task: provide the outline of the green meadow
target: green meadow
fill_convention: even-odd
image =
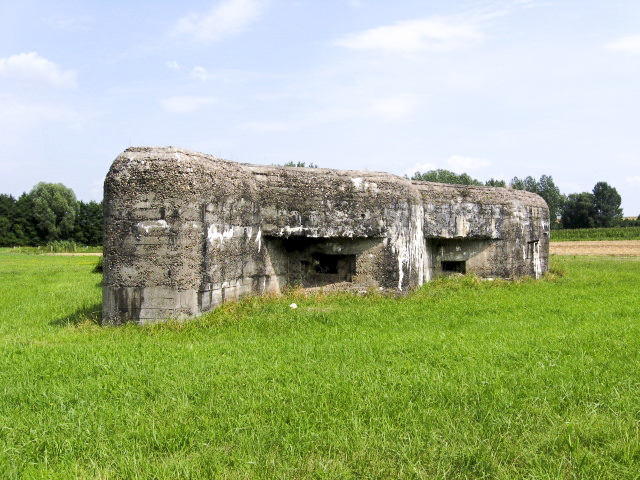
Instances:
[[[181,478],[483,478],[640,479],[640,260],[627,258],[553,257],[553,274],[536,281],[480,281],[472,277],[449,277],[433,282],[407,296],[335,294],[306,297],[296,290],[281,297],[254,299],[226,305],[196,320],[143,327],[100,328],[101,274],[93,272],[97,258],[30,255],[0,251],[0,478],[176,479]]]

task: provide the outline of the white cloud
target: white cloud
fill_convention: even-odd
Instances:
[[[180,19],[172,30],[172,35],[190,37],[195,40],[203,42],[214,42],[226,37],[240,33],[246,30],[251,23],[259,18],[261,11],[261,3],[257,0],[225,0],[213,6],[206,14],[190,14]]]
[[[333,44],[355,50],[378,50],[388,53],[413,54],[428,51],[448,51],[466,46],[481,39],[482,35],[476,26],[470,23],[457,22],[436,18],[405,21],[386,26],[379,27],[347,35],[335,41]]]
[[[217,103],[217,99],[209,96],[174,96],[161,100],[161,103],[166,111],[173,113],[189,113],[200,109],[203,107]]]
[[[42,123],[64,123],[79,128],[83,122],[83,117],[73,110],[66,106],[44,103],[21,103],[9,95],[0,95],[0,126],[3,130],[24,127],[33,127]]]
[[[367,112],[369,114],[389,120],[399,120],[405,118],[415,110],[416,106],[416,102],[415,98],[408,96],[392,96],[394,97],[378,98],[369,100],[370,105]]]
[[[573,193],[582,192],[586,192],[590,191],[593,187],[589,187],[584,184],[579,183],[574,181],[564,181],[560,180],[556,183],[561,192]]]
[[[640,186],[640,176],[632,176],[634,177],[629,177],[625,178],[625,183],[629,184],[633,186]]]
[[[94,179],[91,183],[90,194],[92,199],[102,199],[103,195],[104,181],[104,179],[100,178],[102,179]]]
[[[89,30],[89,25],[94,22],[94,18],[86,15],[54,15],[43,19],[44,23],[52,26],[57,29],[67,32],[85,32]]]
[[[624,37],[608,44],[608,48],[612,50],[624,53],[635,54],[640,54],[640,33],[639,35],[635,35]]]
[[[179,70],[180,68],[179,64],[175,61],[168,61],[166,64],[167,67],[174,70]]]
[[[0,58],[0,76],[20,80],[24,80],[48,84],[57,88],[72,88],[76,87],[76,72],[72,70],[62,71],[58,65],[40,56],[35,52],[23,53],[4,58]]]
[[[492,164],[487,160],[479,158],[459,156],[457,155],[452,155],[447,161],[447,163],[451,169],[457,173],[466,173],[475,171],[480,170],[487,167]]]
[[[211,79],[215,79],[216,75],[208,72],[205,68],[198,66],[192,69],[191,75],[196,78],[200,79],[202,81],[206,81]]]
[[[283,132],[291,130],[287,124],[279,122],[249,122],[244,124],[240,125],[239,129],[253,131],[261,134]]]
[[[426,163],[417,163],[412,167],[405,169],[402,173],[402,175],[406,175],[409,177],[413,176],[416,172],[425,173],[432,170],[436,170],[437,166],[434,164],[428,162]]]

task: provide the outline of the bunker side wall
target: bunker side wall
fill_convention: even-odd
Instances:
[[[498,277],[507,278],[530,276],[537,278],[549,269],[549,214],[547,206],[542,198],[532,193],[501,188],[448,185],[425,182],[413,182],[422,194],[425,215],[424,233],[432,260],[430,271],[433,276],[444,272],[445,262],[465,262],[465,271],[484,277]]]
[[[237,298],[249,293],[265,291],[269,282],[259,277],[266,276],[259,234],[259,216],[251,174],[238,164],[175,148],[133,148],[127,150],[115,160],[105,181],[105,219],[103,313],[103,324],[118,324],[129,321],[147,323],[196,315],[218,304],[218,299]]]

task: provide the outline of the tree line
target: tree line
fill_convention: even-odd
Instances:
[[[91,201],[87,203],[77,200],[73,190],[59,183],[55,184],[40,182],[28,193],[24,193],[17,199],[10,195],[0,194],[0,247],[23,246],[39,246],[61,241],[71,241],[84,245],[97,246],[102,245],[103,223],[103,211],[102,202]]]
[[[621,198],[616,189],[605,182],[598,182],[591,192],[574,193],[567,195],[563,194],[555,184],[552,177],[547,175],[542,175],[539,180],[529,176],[522,179],[515,176],[508,184],[503,180],[490,179],[484,183],[471,177],[466,173],[458,174],[447,170],[439,169],[429,171],[425,173],[417,172],[410,178],[413,180],[455,184],[500,187],[509,187],[514,189],[530,191],[539,195],[545,200],[549,208],[551,225],[552,229],[566,228],[570,229],[627,226],[640,226],[640,216],[636,219],[624,219],[621,204]]]

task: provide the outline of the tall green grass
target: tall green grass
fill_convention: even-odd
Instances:
[[[100,275],[92,272],[95,258],[0,255],[0,478],[629,478],[638,478],[640,467],[640,342],[639,261],[610,258],[553,258],[554,269],[567,274],[538,281],[482,282],[470,277],[441,279],[404,298],[344,294],[254,299],[224,306],[195,320],[147,327],[99,328]]]
[[[614,227],[612,228],[573,229],[552,230],[551,235],[551,241],[555,242],[572,241],[604,241],[627,240],[640,240],[640,227]]]

